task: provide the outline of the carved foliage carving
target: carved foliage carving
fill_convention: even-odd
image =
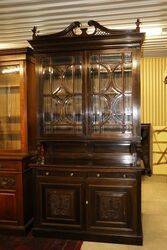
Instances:
[[[48,216],[53,217],[64,217],[73,218],[74,216],[74,193],[71,191],[70,191],[59,189],[55,190],[48,190],[47,193],[47,212]]]
[[[109,192],[105,192],[101,191],[103,192],[97,192],[96,196],[98,209],[97,208],[98,214],[97,213],[98,218],[97,219],[101,221],[125,221],[126,219],[127,212],[126,209],[127,209],[125,205],[125,194],[123,193],[116,194],[116,193]]]
[[[0,188],[6,189],[15,188],[16,182],[16,181],[15,177],[7,176],[0,176]]]

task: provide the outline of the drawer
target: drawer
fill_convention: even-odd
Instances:
[[[125,153],[129,153],[130,151],[130,143],[119,143],[103,142],[94,142],[93,147],[94,154],[95,153],[119,153],[117,152]]]
[[[37,176],[50,176],[65,177],[86,177],[87,175],[87,173],[86,172],[74,171],[70,170],[72,171],[64,171],[48,170],[37,170]]]
[[[88,177],[104,178],[120,178],[135,179],[136,177],[137,176],[133,173],[121,172],[122,173],[116,172],[102,172],[98,171],[100,172],[96,171],[98,172],[90,172],[88,173]]]
[[[124,178],[135,179],[136,177],[137,176],[133,173],[125,172],[114,172],[90,171],[75,171],[77,170],[71,171],[63,171],[51,170],[47,169],[49,170],[37,170],[37,176],[49,176],[66,177],[81,177],[85,178],[88,177],[105,178]]]
[[[23,164],[19,161],[2,160],[0,160],[0,171],[19,171],[21,169],[22,165]]]
[[[16,176],[12,175],[4,174],[0,174],[0,190],[15,190],[16,188]]]

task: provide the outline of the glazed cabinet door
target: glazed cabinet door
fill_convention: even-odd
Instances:
[[[21,96],[23,89],[23,63],[20,61],[16,61],[12,62],[0,62],[0,139],[0,150],[2,151],[17,150],[21,150],[23,142],[21,139],[21,129],[23,129],[23,124],[21,122],[21,106],[25,107],[24,106],[24,102],[21,103]]]
[[[56,229],[82,229],[84,220],[83,215],[83,202],[82,202],[84,194],[83,184],[80,180],[76,179],[74,180],[69,178],[43,177],[39,177],[37,180],[37,197],[40,197],[37,201],[36,211],[37,215],[37,224],[44,226],[52,226]]]
[[[40,117],[40,134],[43,136],[48,136],[53,135],[57,137],[61,135],[68,136],[76,135],[81,136],[84,130],[84,120],[83,111],[84,107],[83,88],[83,58],[82,54],[78,54],[68,55],[69,54],[63,55],[61,54],[55,55],[46,56],[39,58],[41,66],[39,74],[40,76],[40,101],[39,105]]]
[[[136,181],[128,179],[100,179],[90,178],[87,183],[87,202],[86,200],[87,207],[87,221],[88,231],[94,231],[99,232],[107,233],[111,234],[118,231],[125,234],[132,233],[136,231],[137,219],[137,204],[136,200],[137,198],[137,194]]]
[[[117,50],[113,51],[112,50],[107,52],[105,51],[100,51],[92,53],[88,56],[89,60],[89,71],[88,76],[90,88],[89,89],[90,99],[89,97],[90,108],[92,116],[90,117],[91,123],[90,127],[92,136],[102,136],[114,134],[118,134],[125,133],[129,135],[132,133],[133,115],[133,111],[132,90],[133,84],[132,61],[132,52],[122,51]]]

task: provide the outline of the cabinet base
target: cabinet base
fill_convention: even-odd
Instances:
[[[49,228],[50,229],[36,228],[38,227],[34,228],[33,227],[32,232],[33,236],[44,237],[53,237],[64,238],[74,240],[94,241],[99,242],[105,242],[122,244],[135,245],[142,245],[143,243],[143,237],[142,233],[139,235],[133,235],[109,234],[91,233],[83,232],[85,231],[80,232],[74,231],[76,232],[66,231],[59,231]]]
[[[7,225],[1,225],[0,223],[0,234],[8,234],[13,235],[24,236],[31,230],[33,223],[34,218],[33,220],[33,218],[27,222],[28,223],[23,226],[19,226]]]

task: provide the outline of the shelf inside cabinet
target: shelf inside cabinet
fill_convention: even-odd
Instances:
[[[20,88],[20,84],[16,84],[12,85],[0,85],[0,89],[3,88]]]

